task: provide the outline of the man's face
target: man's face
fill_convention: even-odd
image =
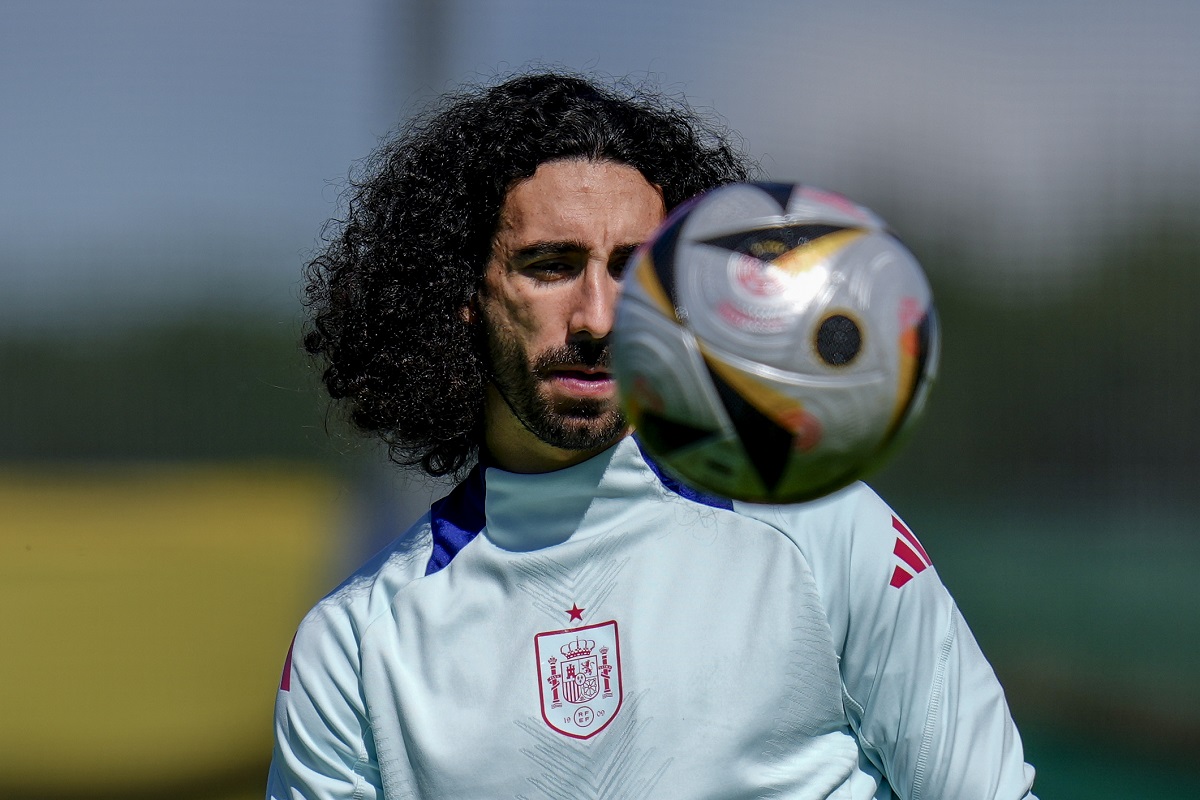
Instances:
[[[635,247],[646,239],[665,216],[661,193],[634,168],[608,162],[568,160],[543,163],[531,177],[515,185],[506,197],[478,305],[493,373],[484,412],[488,447],[501,466],[518,471],[544,471],[580,461],[610,445],[628,430],[619,408],[609,362],[609,342],[624,264]]]

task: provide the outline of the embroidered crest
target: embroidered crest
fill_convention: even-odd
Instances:
[[[598,624],[536,634],[535,639],[542,718],[553,730],[568,736],[581,739],[590,738],[609,724],[619,711],[623,697],[621,678],[618,630],[616,620]]]

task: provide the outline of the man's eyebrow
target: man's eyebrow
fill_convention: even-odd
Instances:
[[[549,256],[584,253],[589,251],[588,245],[582,241],[570,240],[538,241],[514,250],[511,255],[511,260],[526,262]],[[609,260],[627,260],[640,244],[635,242],[614,247]]]
[[[614,260],[627,261],[640,244],[628,244],[614,247],[610,261]]]
[[[511,256],[513,260],[526,261],[534,260],[542,257],[572,253],[584,253],[588,251],[587,245],[580,241],[565,240],[561,241],[538,241],[517,249],[512,252]]]

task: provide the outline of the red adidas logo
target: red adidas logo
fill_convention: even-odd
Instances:
[[[893,552],[903,563],[894,567],[890,582],[891,587],[899,588],[903,586],[913,578],[915,574],[919,574],[932,564],[928,555],[916,537],[897,517],[893,516],[892,521],[893,526],[900,535],[897,537]]]

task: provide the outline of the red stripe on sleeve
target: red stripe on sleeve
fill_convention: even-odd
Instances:
[[[922,572],[927,566],[913,550],[902,540],[898,538],[895,543],[894,554],[897,556],[917,573]]]
[[[906,584],[913,576],[898,566],[895,566],[892,577],[891,576],[890,584],[892,587],[899,588]]]
[[[294,637],[286,655],[286,657],[280,684],[280,691],[290,691],[291,676],[292,670],[292,653],[294,646]]]
[[[892,516],[893,526],[921,555],[926,565],[931,565],[932,562],[927,553],[919,541],[911,531],[895,516]]]

